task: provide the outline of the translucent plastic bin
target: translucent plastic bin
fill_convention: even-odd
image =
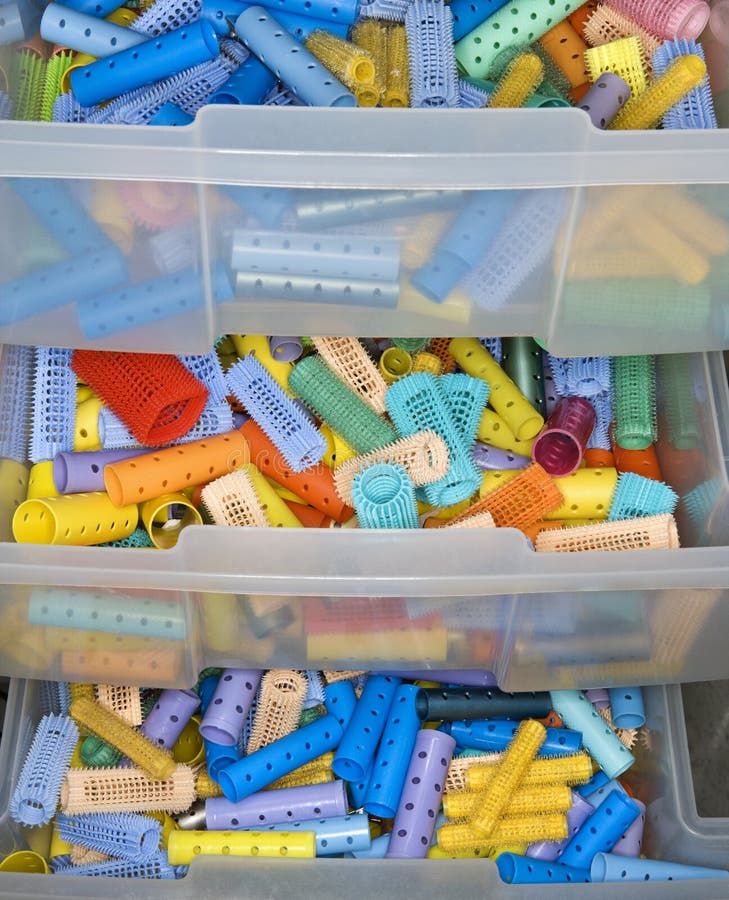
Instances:
[[[137,881],[123,886],[137,898],[215,898],[239,896],[250,898],[292,897],[353,898],[377,896],[479,898],[523,899],[546,895],[551,897],[686,898],[687,882],[624,884],[509,886],[500,881],[495,865],[489,860],[422,861],[288,860],[197,858],[185,878],[176,882]],[[647,723],[652,732],[654,762],[646,768],[648,805],[644,851],[647,856],[718,868],[726,867],[729,850],[729,819],[700,819],[696,814],[679,686],[652,688],[645,692]],[[4,774],[0,795],[0,858],[18,849],[32,848],[43,854],[48,853],[49,831],[23,829],[10,820],[6,811],[35,727],[40,717],[38,686],[35,682],[14,680],[11,685],[0,753],[0,769]],[[0,895],[4,897],[111,897],[118,893],[121,886],[108,880],[0,873]],[[727,895],[721,881],[690,882],[690,896],[701,900]]]
[[[9,525],[16,503],[24,498],[23,467],[5,466],[0,535],[0,672],[21,676],[187,686],[203,666],[238,664],[311,668],[483,668],[493,671],[504,689],[558,688],[713,679],[729,675],[725,636],[729,621],[729,486],[727,473],[729,397],[721,353],[663,357],[658,370],[659,458],[664,476],[681,497],[677,513],[682,550],[535,555],[520,532],[511,529],[389,532],[345,529],[241,529],[206,526],[187,527],[171,551],[13,544]],[[4,357],[0,357],[0,415],[11,415],[2,388]]]
[[[705,33],[704,42],[721,128],[713,131],[601,132],[579,109],[427,110],[204,107],[192,125],[180,128],[0,122],[0,291],[0,342],[200,353],[221,333],[371,334],[374,326],[381,335],[536,335],[557,355],[682,352],[729,348],[729,134],[728,49]],[[447,277],[436,291],[423,289],[416,272],[429,264],[439,266],[438,242],[454,221],[462,241],[488,232],[488,239],[469,263],[478,271],[459,283]],[[252,265],[236,260],[235,242],[256,241],[283,250]],[[479,202],[487,209],[482,217],[459,218]],[[324,253],[325,238],[337,246]]]

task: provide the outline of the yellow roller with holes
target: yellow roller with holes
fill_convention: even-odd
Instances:
[[[564,502],[557,508],[544,516],[546,520],[557,519],[586,519],[605,520],[608,515],[613,494],[617,483],[618,473],[614,467],[579,469],[569,476],[553,479],[564,498]]]
[[[100,544],[125,538],[135,530],[138,522],[138,507],[134,504],[118,507],[113,504],[105,492],[90,492],[38,499],[27,500],[18,507],[13,518],[13,534],[17,543],[29,543],[86,546]]]
[[[189,865],[197,856],[222,856],[290,858],[313,858],[315,854],[315,835],[313,831],[290,832],[194,831],[179,830],[170,833],[168,841],[168,860],[171,865]]]

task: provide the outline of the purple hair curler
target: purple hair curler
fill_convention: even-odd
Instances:
[[[418,732],[409,768],[406,774],[402,794],[394,822],[386,858],[404,859],[413,858],[425,858],[430,846],[442,797],[444,784],[455,746],[455,740],[445,733],[429,729],[425,729]]]
[[[579,467],[586,445],[594,427],[596,419],[595,409],[589,401],[579,397],[566,397],[559,402],[549,417],[543,429],[534,441],[532,448],[532,459],[543,467],[548,474],[554,477],[563,477],[571,474]]]
[[[203,738],[225,746],[236,746],[244,722],[257,691],[262,675],[261,670],[226,669],[222,673],[211,702],[202,720],[199,731]]]
[[[628,84],[618,75],[612,72],[604,72],[595,82],[579,103],[579,108],[586,111],[595,127],[601,129],[605,129],[631,96],[631,90]]]
[[[155,744],[168,749],[174,745],[188,722],[200,704],[200,698],[196,693],[190,690],[177,690],[170,689],[162,691],[156,703],[145,719],[140,730],[142,734]]]
[[[476,441],[472,449],[472,458],[477,467],[482,470],[512,470],[525,468],[531,463],[529,458],[509,451],[493,447],[480,442]]]
[[[635,858],[639,857],[641,853],[643,836],[646,814],[646,808],[643,802],[634,798],[633,801],[640,809],[640,814],[629,827],[617,843],[612,848],[611,853],[618,856],[631,857]]]
[[[104,467],[115,462],[150,452],[148,448],[109,450],[81,452],[60,452],[53,461],[53,479],[57,490],[62,494],[104,491]]]
[[[346,786],[342,780],[331,782],[258,792],[236,803],[217,796],[206,800],[205,809],[207,830],[231,830],[309,820],[347,815],[348,809]]]
[[[303,354],[303,345],[300,338],[288,336],[271,336],[269,339],[270,351],[275,360],[282,362],[294,362]]]
[[[610,696],[607,688],[597,688],[588,690],[585,692],[588,699],[598,711],[607,708],[610,704]]]

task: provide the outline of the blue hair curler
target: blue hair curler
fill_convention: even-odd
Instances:
[[[70,689],[68,681],[58,682],[45,680],[40,682],[39,691],[40,708],[43,715],[68,715],[70,703]]]
[[[229,369],[226,374],[229,390],[237,398],[279,451],[294,472],[301,472],[319,463],[323,457],[327,446],[325,437],[298,408],[253,354],[249,354]]]
[[[277,77],[308,105],[330,107],[356,106],[356,100],[353,94],[342,84],[305,48],[301,46],[267,10],[260,6],[251,6],[236,19],[235,30],[248,49],[270,68]]]
[[[674,513],[679,497],[668,484],[630,472],[621,472],[611,500],[608,521],[617,521],[642,517]]]
[[[632,687],[614,688],[609,689],[612,720],[615,727],[622,729],[638,729],[646,723],[646,717],[643,700],[642,687],[633,686]]]
[[[219,773],[219,783],[226,798],[234,802],[240,801],[303,765],[336,748],[342,738],[342,730],[335,717],[327,714],[310,724],[254,752]]]
[[[0,46],[11,44],[22,40],[26,37],[25,30],[21,15],[20,9],[17,3],[12,2],[0,5]]]
[[[277,18],[280,12],[318,19],[322,21],[324,29],[329,30],[329,24],[341,24],[350,25],[354,24],[357,18],[359,0],[317,0],[308,0],[303,4],[297,0],[266,0],[258,5],[275,11]]]
[[[108,861],[86,865],[74,865],[54,869],[54,874],[110,878],[139,878],[165,880],[172,880],[177,878],[176,870],[168,864],[166,851],[158,851],[153,857],[140,860],[133,860],[113,859]]]
[[[590,870],[572,867],[558,863],[545,861],[507,852],[499,854],[496,859],[496,863],[501,880],[509,884],[590,883]]]
[[[29,273],[0,286],[0,326],[9,325],[62,306],[72,301],[91,296],[125,281],[128,276],[126,260],[116,247],[109,245]]]
[[[405,23],[409,53],[411,94],[411,106],[415,108],[431,108],[458,107],[460,102],[457,71],[452,32],[453,21],[451,11],[443,0],[413,0],[405,15]]]
[[[175,602],[116,594],[108,594],[80,589],[44,587],[38,586],[31,589],[28,607],[28,624],[67,628],[83,631],[101,632],[180,641],[186,638],[186,627],[184,617],[179,605]]]
[[[206,299],[206,285],[203,273],[192,269],[185,269],[105,294],[96,294],[78,302],[77,311],[80,327],[88,339],[95,340],[124,332],[140,326],[162,321],[202,308]],[[232,298],[232,289],[224,267],[221,263],[215,263],[211,273],[213,302],[223,302]]]
[[[174,103],[170,101],[163,104],[159,109],[149,120],[149,125],[168,126],[184,126],[190,124],[195,118],[187,113]]]
[[[413,483],[402,465],[389,463],[375,463],[362,471],[355,473],[351,489],[352,499],[360,528],[381,528],[386,529],[419,528],[419,523]]]
[[[368,815],[362,813],[355,813],[346,815],[293,822],[285,822],[273,825],[255,826],[255,831],[313,831],[315,835],[316,858],[338,856],[347,852],[365,852],[370,848],[371,840]]]
[[[128,860],[142,860],[157,854],[161,836],[161,823],[145,815],[130,813],[104,813],[73,815],[58,813],[56,820],[56,826],[60,837],[69,843],[78,844],[101,853]]]
[[[71,87],[79,102],[87,106],[98,104],[127,92],[153,83],[215,58],[219,52],[218,38],[211,24],[204,19],[148,40],[141,44],[75,70],[71,74]]]
[[[266,228],[277,228],[286,214],[293,209],[294,196],[292,191],[282,188],[247,187],[236,185],[218,185],[217,189],[222,192],[241,207],[243,211],[251,216]]]
[[[490,93],[460,77],[458,81],[459,99],[460,99],[459,106],[462,108],[471,108],[473,109],[485,107],[489,99]]]
[[[641,858],[633,858],[600,852],[593,858],[590,871],[592,883],[617,882],[676,881],[707,879],[729,879],[729,871],[723,870]]]
[[[209,392],[209,400],[216,404],[227,403],[227,385],[221,363],[214,349],[207,353],[200,354],[181,355],[177,357],[193,376],[204,384]]]
[[[70,717],[49,715],[42,718],[38,724],[9,805],[9,815],[15,822],[31,827],[37,827],[50,822],[56,811],[60,796],[62,783],[78,740],[78,730],[74,721]]]
[[[28,436],[26,426],[33,407],[32,403],[34,360],[34,349],[28,346],[14,345],[6,345],[0,358],[0,381],[3,385],[3,397],[0,406],[0,458],[9,459],[22,463],[28,460]]]
[[[477,431],[483,412],[488,400],[490,388],[487,382],[483,379],[475,378],[463,373],[438,376],[439,383],[443,391],[448,409],[460,433],[463,444],[471,451],[475,441]]]
[[[435,302],[443,302],[454,287],[479,261],[497,235],[520,193],[509,191],[477,191],[472,194],[449,228],[437,244],[430,261],[414,272],[410,279],[412,284],[427,297]]]
[[[41,21],[40,34],[48,42],[61,45],[78,52],[101,59],[114,53],[145,42],[146,36],[131,29],[54,2],[46,7]]]
[[[400,684],[396,690],[377,754],[372,767],[372,772],[364,801],[364,809],[370,814],[384,818],[393,818],[397,810],[403,787],[404,779],[408,769],[415,744],[416,736],[421,724],[415,705],[415,698],[419,689],[416,685]]]
[[[364,850],[349,850],[343,855],[347,858],[366,859],[385,859],[389,847],[390,833],[385,833],[371,840],[370,847]]]
[[[562,865],[585,869],[589,867],[595,855],[599,852],[607,852],[613,847],[632,823],[640,814],[640,809],[622,790],[614,790],[606,797],[572,837],[564,849],[560,859]]]
[[[372,775],[373,764],[370,764],[361,778],[356,780],[347,782],[351,808],[358,810],[363,809],[366,795]]]
[[[66,0],[66,6],[71,9],[88,14],[101,19],[105,18],[117,9],[123,4],[116,0]]]
[[[221,771],[237,762],[240,758],[237,746],[223,745],[204,738],[205,755],[208,774],[215,782],[219,782],[219,776]]]
[[[716,129],[718,125],[708,75],[701,84],[691,90],[677,103],[664,114],[662,122],[664,129]],[[698,41],[682,38],[665,41],[654,52],[652,63],[655,78],[659,78],[678,57],[690,54],[698,56],[705,61],[704,49]]]
[[[479,721],[455,721],[451,723],[451,735],[456,741],[459,747],[494,752],[503,751],[509,746],[517,730],[519,721],[490,719]],[[545,740],[538,753],[539,757],[570,755],[578,752],[582,747],[582,736],[579,732],[566,729],[547,728]]]
[[[406,437],[430,428],[443,438],[449,450],[450,466],[445,476],[437,482],[424,486],[423,493],[430,504],[437,506],[448,506],[468,498],[480,487],[481,474],[472,461],[469,448],[462,440],[458,427],[450,414],[444,393],[437,379],[428,373],[421,372],[408,376],[391,385],[385,396],[387,410],[400,435]]]
[[[326,685],[324,704],[328,713],[336,717],[343,731],[346,731],[357,704],[357,698],[351,681],[343,680]]]
[[[277,80],[270,70],[255,56],[249,56],[229,78],[224,85],[212,95],[209,102],[213,104],[244,105],[260,105],[267,94],[276,84]]]
[[[308,14],[309,10],[297,4],[296,11],[283,9],[276,3],[275,10],[276,20],[299,42],[304,42],[311,32],[322,29],[345,39],[348,35],[351,22],[334,21],[334,17],[320,18]],[[227,19],[235,20],[239,15],[253,4],[234,0],[202,0],[202,16],[210,22],[219,34],[228,34],[229,29]]]
[[[76,376],[70,365],[73,351],[64,348],[38,347],[35,352],[35,365],[32,408],[33,418],[29,452],[30,459],[33,463],[52,459],[60,452],[73,451],[76,408]]]
[[[343,734],[332,763],[332,769],[337,776],[349,781],[360,781],[373,760],[377,746],[387,721],[387,717],[396,691],[401,682],[399,678],[392,676],[370,675],[350,721]]]
[[[23,178],[8,179],[8,184],[42,223],[57,243],[75,257],[87,253],[91,253],[103,248],[112,248],[111,243],[103,231],[93,218],[79,202],[66,183],[55,179]],[[76,298],[75,286],[66,296]],[[67,275],[62,278],[65,287]]]

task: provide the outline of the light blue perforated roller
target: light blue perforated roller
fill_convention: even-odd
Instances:
[[[97,58],[103,58],[117,52],[142,43],[146,40],[146,36],[128,28],[78,11],[55,2],[47,6],[41,21],[41,35],[45,40]]]
[[[333,857],[346,852],[365,851],[369,849],[371,842],[368,816],[364,813],[354,813],[348,815],[269,825],[257,826],[252,829],[245,828],[241,830],[272,831],[314,831],[317,857]]]
[[[33,348],[27,346],[5,345],[0,356],[0,382],[3,386],[3,392],[0,401],[0,458],[11,459],[22,463],[28,459],[28,437],[27,428],[31,407],[34,354]]]
[[[52,459],[60,452],[73,450],[76,407],[76,377],[70,365],[72,351],[65,348],[37,347],[35,353],[35,367],[33,391],[33,417],[29,456],[33,463]]]
[[[179,605],[174,602],[120,594],[107,594],[68,588],[35,587],[31,590],[28,606],[28,620],[30,624],[116,634],[123,634],[173,640],[184,640],[186,635],[184,614]]]
[[[453,21],[451,11],[443,0],[413,0],[406,13],[405,20],[410,66],[411,106],[429,108],[459,107],[460,97],[452,31]]]
[[[260,6],[253,6],[243,12],[236,21],[235,30],[248,49],[272,70],[274,74],[308,105],[330,107],[353,107],[357,105],[354,95],[342,84],[265,9]]]
[[[161,838],[161,824],[154,819],[140,814],[128,813],[104,813],[73,815],[59,813],[56,820],[57,829],[62,839],[102,853],[129,860],[141,860],[156,856]]]
[[[224,85],[213,94],[210,99],[210,104],[247,105],[260,105],[266,95],[277,82],[272,72],[256,57],[251,55],[241,65],[229,78]]]

